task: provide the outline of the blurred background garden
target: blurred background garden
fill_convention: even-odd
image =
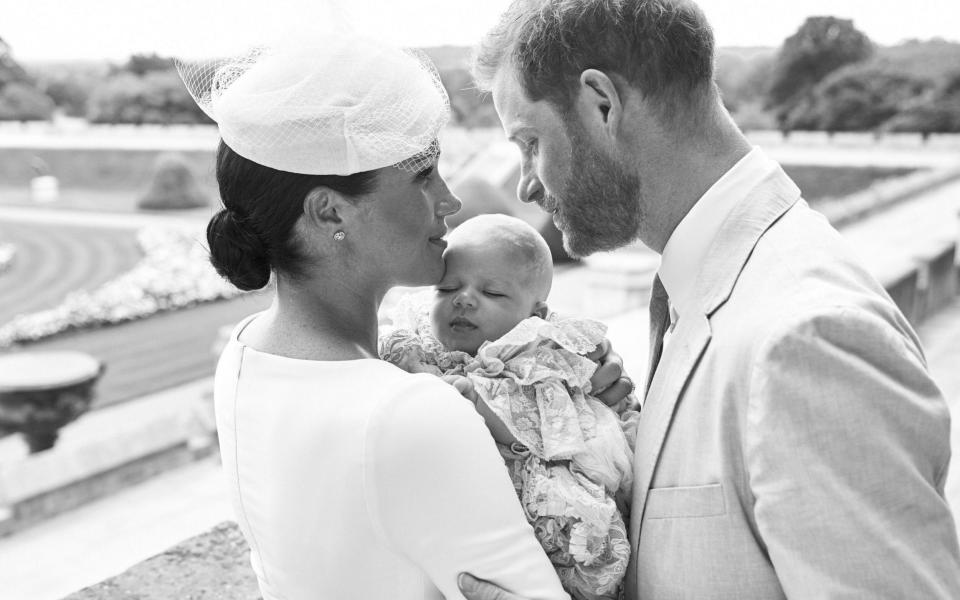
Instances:
[[[104,52],[104,57],[38,54],[44,42],[11,34],[0,19],[0,362],[0,597],[54,599],[114,574],[231,516],[216,479],[216,442],[208,391],[219,345],[232,323],[268,305],[268,293],[241,293],[217,276],[206,260],[203,227],[219,202],[212,166],[218,137],[215,126],[195,105],[177,75],[173,51],[127,43],[130,53]],[[714,22],[717,33],[716,79],[729,112],[751,140],[781,162],[812,204],[845,234],[921,333],[934,371],[949,398],[960,397],[960,375],[948,366],[960,359],[960,305],[956,297],[960,193],[960,40],[954,7],[917,36],[896,37],[897,21],[910,18],[910,6],[839,1],[837,11],[776,21],[782,33],[775,41],[727,34],[738,15]],[[482,212],[506,212],[527,219],[543,233],[553,249],[558,274],[551,306],[607,320],[614,343],[636,379],[646,370],[645,304],[658,257],[640,245],[576,262],[565,255],[550,218],[514,198],[519,174],[518,152],[504,139],[490,96],[476,91],[469,68],[474,33],[462,33],[436,44],[420,45],[438,69],[451,101],[453,122],[442,132],[441,172],[465,204],[462,213],[447,220],[451,226]],[[418,20],[441,23],[453,5],[423,0]],[[856,17],[881,10],[889,11],[881,40]],[[936,16],[950,4],[919,2],[915,8]],[[726,10],[724,2],[702,2],[710,19]],[[507,3],[499,0],[483,10],[487,25]],[[70,25],[63,17],[46,31],[52,38]],[[75,565],[44,577],[56,561]],[[101,29],[105,49],[113,34],[106,22]],[[47,1],[40,25],[57,10]],[[90,21],[98,20],[97,2],[90,2]],[[21,55],[17,37],[35,50]],[[747,24],[756,31],[765,25],[755,18]]]

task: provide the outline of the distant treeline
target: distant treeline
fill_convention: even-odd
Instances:
[[[878,47],[850,21],[831,17],[811,17],[776,51],[721,51],[717,59],[717,80],[726,105],[741,126],[750,129],[810,130],[831,132],[850,131],[899,132],[960,132],[960,44],[942,40],[914,41],[891,47]]]
[[[960,44],[941,40],[908,42],[894,47],[878,47],[850,21],[831,17],[811,17],[779,48],[720,48],[716,61],[716,79],[725,103],[736,121],[745,129],[779,129],[785,133],[795,130],[901,132],[960,132]],[[209,119],[196,107],[177,75],[172,59],[155,55],[135,55],[122,65],[47,65],[27,71],[14,61],[8,48],[0,39],[0,120],[50,119],[56,110],[97,123],[156,124],[210,123]],[[424,49],[437,66],[451,101],[453,123],[467,127],[489,127],[500,125],[489,96],[476,90],[469,69],[469,48],[446,47]]]

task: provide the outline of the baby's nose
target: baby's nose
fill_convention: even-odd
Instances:
[[[453,302],[455,307],[462,308],[466,308],[473,307],[475,303],[472,295],[467,292],[459,292],[454,298]]]

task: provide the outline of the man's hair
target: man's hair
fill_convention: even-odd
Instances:
[[[547,100],[564,115],[571,109],[581,72],[591,68],[618,75],[638,90],[667,116],[678,113],[713,90],[713,62],[714,40],[711,28],[699,7],[689,0],[514,0],[495,27],[486,35],[475,52],[474,75],[480,88],[490,91],[494,77],[502,67],[509,66],[515,72],[524,91],[531,101]]]

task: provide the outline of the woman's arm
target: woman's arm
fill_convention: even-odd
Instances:
[[[397,391],[395,397],[383,403],[369,428],[365,463],[368,508],[387,545],[421,568],[448,600],[463,598],[456,583],[458,574],[466,571],[529,599],[568,599],[525,517],[503,462],[483,422],[472,406],[441,380],[419,375],[410,377],[411,384]]]

